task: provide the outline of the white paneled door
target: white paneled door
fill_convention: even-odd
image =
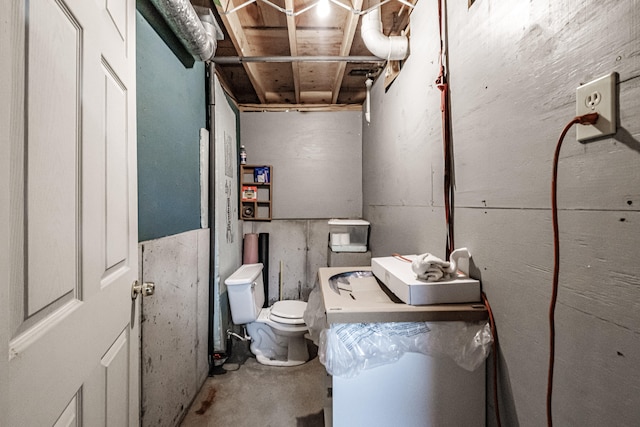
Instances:
[[[0,426],[56,426],[85,425],[125,426],[138,424],[138,329],[135,304],[131,298],[131,286],[137,278],[137,213],[135,97],[135,2],[131,0],[0,0],[0,201]]]

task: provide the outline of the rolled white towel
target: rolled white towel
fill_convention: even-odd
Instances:
[[[418,279],[430,282],[445,280],[449,280],[455,277],[457,270],[457,266],[459,258],[465,258],[469,259],[471,256],[467,248],[460,248],[453,251],[450,256],[450,261],[445,261],[429,253],[419,255],[412,263],[412,269],[416,274]]]
[[[429,253],[419,255],[412,263],[412,269],[414,273],[416,273],[418,279],[425,280],[430,282],[442,280],[446,280],[450,278],[450,272],[448,271],[450,267],[450,262],[441,259]]]
[[[446,275],[448,278],[448,273],[444,273],[440,268],[434,268],[429,268],[424,275],[424,280],[430,282],[442,280]]]

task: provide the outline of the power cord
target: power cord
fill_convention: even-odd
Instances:
[[[447,228],[445,251],[445,259],[449,262],[450,254],[455,250],[454,235],[454,203],[453,168],[452,149],[450,103],[450,90],[448,82],[448,73],[445,66],[446,58],[445,43],[446,31],[443,25],[444,19],[444,0],[438,0],[438,7],[439,30],[440,44],[440,50],[438,58],[439,70],[439,74],[435,82],[441,94],[442,131],[444,159],[444,173],[443,177],[444,191],[444,199],[445,221]]]
[[[599,116],[597,112],[575,117],[565,126],[560,136],[557,144],[553,161],[553,167],[551,195],[552,203],[552,215],[554,246],[554,265],[552,293],[549,310],[549,318],[550,336],[548,378],[546,402],[547,414],[547,423],[548,427],[552,427],[553,423],[552,418],[552,400],[553,378],[555,350],[555,308],[557,300],[559,271],[559,260],[560,262],[559,249],[558,217],[557,208],[557,176],[559,155],[562,144],[567,133],[574,124],[593,125],[597,122]]]
[[[498,353],[497,349],[498,345],[497,340],[497,333],[492,309],[484,292],[481,292],[481,296],[484,304],[487,309],[489,317],[491,332],[493,339],[492,343],[493,361],[493,372],[492,376],[493,384],[493,393],[495,413],[497,423],[497,427],[501,427],[501,421],[499,409],[498,392],[498,384],[497,365]]]

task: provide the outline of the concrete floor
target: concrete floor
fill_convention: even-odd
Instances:
[[[325,426],[323,410],[326,396],[325,380],[327,371],[319,361],[316,352],[311,352],[312,359],[304,365],[286,368],[261,365],[251,355],[231,357],[222,367],[226,373],[209,377],[196,397],[181,425],[183,427],[227,426],[240,427],[245,426],[258,427],[321,427]]]

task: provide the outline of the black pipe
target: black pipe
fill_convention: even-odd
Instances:
[[[269,233],[259,233],[258,240],[258,262],[263,263],[263,271],[262,271],[264,286],[265,301],[264,302],[263,307],[268,307],[269,297],[269,270],[268,266],[269,260]]]
[[[208,202],[210,237],[210,254],[209,264],[210,268],[209,283],[209,299],[208,322],[208,348],[209,376],[214,375],[216,369],[215,360],[214,329],[215,294],[216,290],[214,281],[215,273],[214,267],[215,242],[213,233],[215,217],[214,212],[215,212],[214,181],[215,149],[214,151],[215,129],[214,113],[215,107],[214,91],[215,71],[215,64],[208,64],[205,68],[206,72],[206,82],[205,86],[207,105],[206,111],[207,127],[209,131],[209,183],[210,193],[208,198]]]

